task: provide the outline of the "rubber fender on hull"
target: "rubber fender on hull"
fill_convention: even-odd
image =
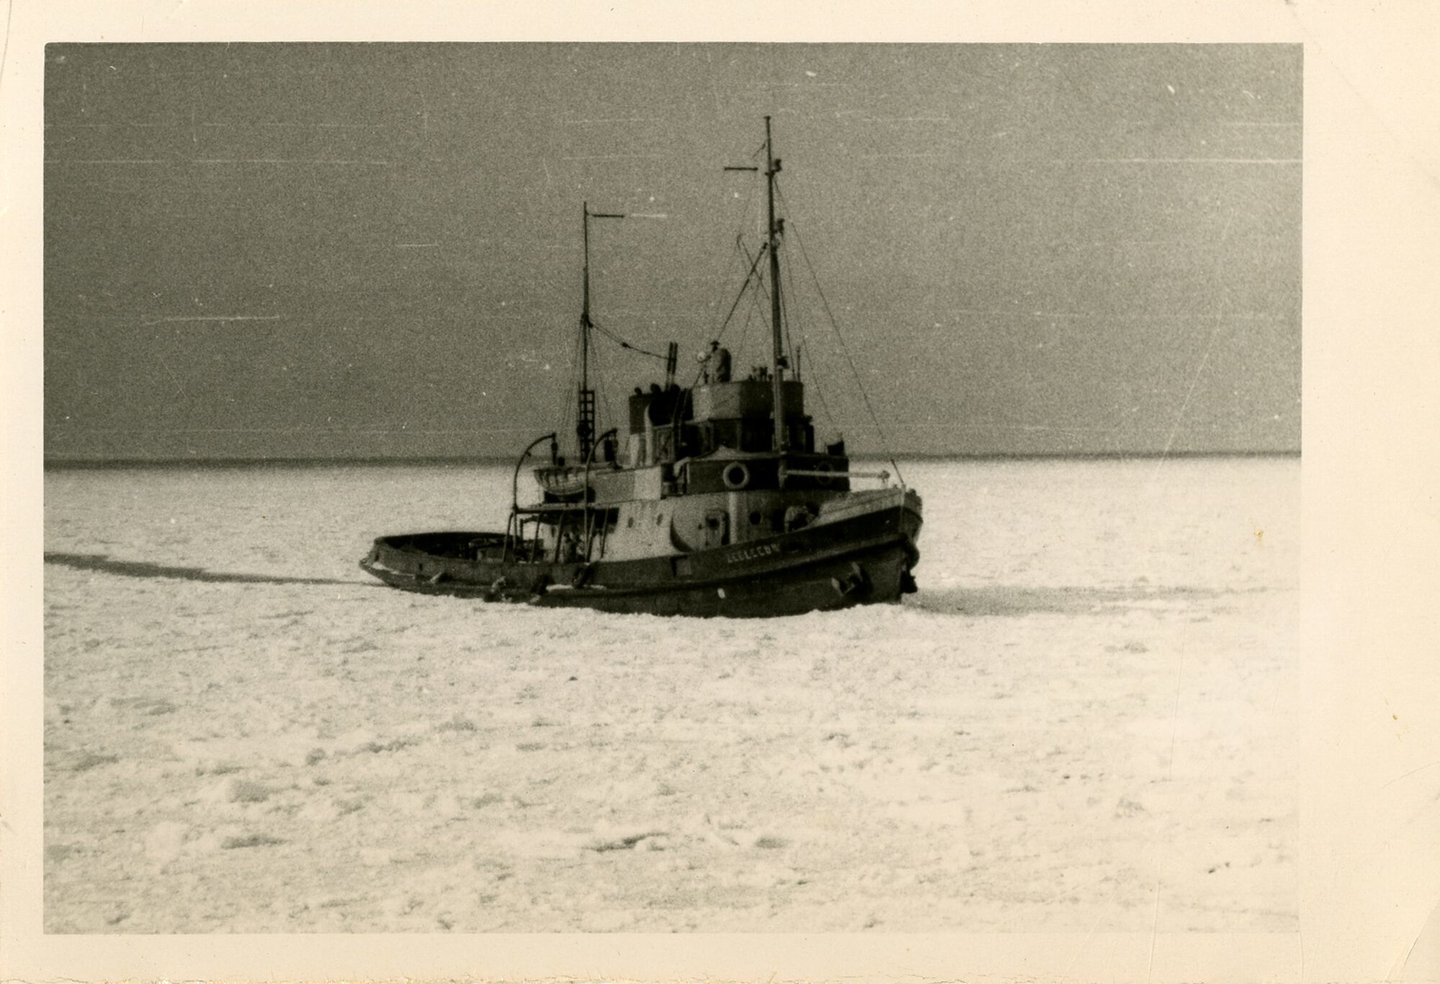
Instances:
[[[850,572],[839,577],[831,577],[831,584],[840,596],[845,597],[858,593],[862,594],[868,592],[871,586],[869,576],[863,567],[857,562],[852,562]]]

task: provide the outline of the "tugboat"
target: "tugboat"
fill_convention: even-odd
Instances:
[[[360,567],[392,586],[410,591],[558,607],[585,607],[609,612],[691,616],[768,617],[894,601],[917,588],[912,573],[919,559],[920,496],[895,475],[853,470],[842,440],[817,447],[811,418],[805,414],[804,388],[784,349],[779,259],[784,223],[775,216],[776,178],[780,171],[767,115],[765,149],[767,238],[750,263],[747,288],[763,260],[768,260],[771,360],[744,379],[731,379],[730,354],[716,342],[693,386],[675,383],[677,345],[668,346],[665,380],[630,396],[623,449],[615,427],[597,435],[596,396],[587,379],[590,343],[589,221],[619,215],[583,210],[584,270],[575,462],[566,463],[554,432],[533,440],[515,464],[509,522],[504,533],[447,531],[378,537]],[[535,449],[548,442],[550,462],[533,470],[543,498],[537,503],[519,504],[519,473]],[[878,479],[879,488],[855,489],[852,479]]]

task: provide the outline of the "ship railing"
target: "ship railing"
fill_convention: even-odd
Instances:
[[[541,523],[537,516],[530,515],[531,511],[522,509],[511,517],[504,545],[503,560],[533,561],[542,553],[543,543],[540,534]],[[527,524],[533,525],[534,532],[527,535],[525,528]]]
[[[592,558],[595,534],[594,513],[591,504],[591,471],[596,451],[604,441],[618,434],[618,428],[611,428],[594,439],[584,459],[584,479],[582,500],[585,506],[583,521],[584,558],[588,563]],[[601,537],[600,552],[603,557],[605,533],[608,527],[603,521],[600,526]]]
[[[880,480],[883,486],[888,487],[891,474],[886,470],[873,471],[851,470],[842,471],[788,468],[782,466],[781,477],[796,476],[820,478],[824,479],[851,478],[875,478]]]
[[[507,526],[504,548],[502,555],[505,559],[509,558],[523,542],[524,535],[523,524],[518,503],[518,476],[524,463],[536,446],[548,440],[551,444],[553,458],[557,436],[556,432],[550,432],[532,441],[524,450],[517,460],[512,477],[512,506]]]

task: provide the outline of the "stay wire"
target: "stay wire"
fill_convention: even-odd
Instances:
[[[868,413],[880,439],[883,450],[896,473],[897,480],[904,484],[904,480],[889,444],[888,439],[874,409],[845,339],[820,286],[819,280],[797,228],[791,224],[802,257],[810,273],[823,308],[837,338],[840,342],[842,351],[855,379]]]
[[[597,350],[592,346],[591,363],[592,371],[598,382],[595,388],[597,396],[597,411],[594,425],[596,433],[591,434],[592,442],[601,435],[601,421],[612,419],[611,404],[609,397],[609,386],[600,362]],[[581,449],[580,461],[583,463],[590,449]]]
[[[629,342],[617,334],[592,319],[591,326],[607,338],[616,343],[622,348],[664,361],[666,356],[642,348]]]
[[[753,210],[756,204],[756,198],[753,182],[747,182],[747,192],[742,200],[738,218],[733,238],[737,248],[744,252],[741,245],[746,228],[751,222]],[[730,318],[739,302],[739,297],[731,307],[725,318],[719,323],[719,327],[710,333],[712,338],[719,338],[723,333]],[[725,290],[723,285],[730,282],[729,274],[722,271],[722,275],[717,280],[722,284],[721,291]],[[726,257],[716,266],[728,267],[730,251],[726,250]],[[745,282],[746,287],[749,282],[748,277],[753,274],[753,264]],[[744,254],[748,257],[748,252]]]
[[[784,337],[783,341],[787,351],[797,360],[796,379],[800,378],[798,371],[799,348],[795,345],[794,337],[798,328],[802,346],[806,339],[803,320],[801,314],[803,306],[797,303],[792,321],[790,291],[798,284],[789,255],[789,251],[785,249],[780,256],[786,269],[781,292],[782,322],[784,329]]]
[[[715,335],[717,339],[724,332],[740,303],[744,298],[745,294],[750,291],[752,283],[756,278],[756,269],[765,252],[763,247],[756,255],[751,263],[743,283],[732,304]]]
[[[751,325],[757,321],[764,323],[768,320],[768,312],[763,309],[762,297],[763,275],[757,274],[757,287],[749,293],[751,303],[747,309],[746,319],[743,325],[739,348],[743,350],[743,345]]]
[[[577,395],[580,384],[580,375],[581,349],[583,342],[580,333],[576,333],[573,343],[572,356],[567,395],[563,403],[563,407],[560,434],[569,434],[574,433],[574,427],[578,422],[578,417],[571,417],[577,412]]]
[[[826,400],[822,384],[824,373],[818,372],[810,375],[807,380],[807,387],[813,392],[819,403],[825,417],[833,428],[839,430],[839,421],[830,409]],[[793,324],[798,327],[802,349],[808,341],[804,320],[800,315],[804,305],[797,305]],[[790,284],[795,285],[799,282],[795,274],[788,249],[783,255],[787,278]],[[787,329],[792,326],[790,307],[787,302],[790,295],[787,292],[781,295]]]

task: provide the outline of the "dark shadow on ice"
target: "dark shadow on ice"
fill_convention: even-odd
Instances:
[[[1188,603],[1208,601],[1236,592],[1192,587],[1161,587],[1138,584],[1130,587],[1110,587],[1061,586],[1049,587],[993,586],[974,588],[953,588],[927,591],[923,588],[907,602],[908,606],[941,613],[983,616],[1009,616],[1033,614],[1090,614],[1109,613],[1159,603]]]
[[[369,587],[382,585],[366,581],[218,572],[192,567],[174,567],[145,562],[114,560],[103,554],[48,553],[44,553],[44,562],[77,570],[91,571],[140,578],[165,578],[205,582],[264,584],[298,584],[360,586]]]

